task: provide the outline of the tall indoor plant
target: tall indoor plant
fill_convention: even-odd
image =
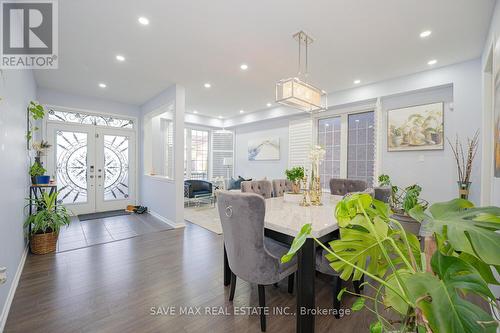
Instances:
[[[427,230],[433,232],[437,240],[437,250],[433,253],[421,251],[416,235],[406,232],[397,220],[390,218],[391,212],[388,206],[366,194],[355,194],[345,198],[336,206],[335,214],[340,227],[340,239],[330,242],[328,246],[313,238],[327,253],[326,257],[331,263],[332,268],[339,272],[342,279],[360,280],[363,274],[369,278],[364,284],[374,290],[374,296],[362,295],[343,289],[337,297],[341,298],[344,293],[350,293],[358,297],[352,308],[355,312],[364,308],[376,315],[376,321],[370,325],[370,332],[426,332],[441,333],[458,332],[471,333],[496,331],[497,323],[490,315],[463,297],[465,292],[478,295],[495,307],[495,297],[488,287],[488,283],[498,284],[491,271],[491,267],[500,265],[500,236],[497,232],[500,228],[500,207],[474,208],[471,202],[461,199],[432,205],[426,213],[418,204],[409,213],[419,221],[426,221]],[[304,243],[311,231],[311,225],[306,223],[294,240],[288,253],[281,258],[283,262],[289,261]],[[394,321],[394,314],[400,318]]]
[[[30,245],[32,253],[37,254],[43,254],[55,252],[59,231],[61,227],[70,224],[70,219],[67,209],[62,205],[57,203],[57,192],[48,193],[43,191],[40,198],[30,200],[29,205],[33,205],[36,209],[36,213],[28,217],[23,225],[29,229]]]

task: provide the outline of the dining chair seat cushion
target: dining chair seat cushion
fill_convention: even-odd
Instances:
[[[323,249],[319,249],[316,253],[316,270],[324,274],[330,275],[333,276],[337,276],[340,274],[334,270],[330,265],[330,263],[326,257],[324,256],[329,253],[327,251]]]
[[[265,248],[270,255],[277,258],[280,258],[288,252],[289,248],[283,244],[269,237],[264,237],[264,244]],[[282,264],[280,260],[279,271],[281,276],[285,277],[296,271],[297,267],[297,260],[295,255],[290,261]]]

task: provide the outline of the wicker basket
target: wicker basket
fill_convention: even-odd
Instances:
[[[39,255],[45,254],[52,253],[56,251],[56,246],[58,237],[58,233],[54,232],[49,233],[35,234],[30,236],[30,243],[31,253]]]

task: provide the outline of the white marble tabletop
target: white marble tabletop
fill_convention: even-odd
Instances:
[[[338,229],[338,225],[334,213],[334,209],[337,203],[341,200],[342,196],[337,196],[325,194],[322,201],[323,206],[314,206],[302,207],[297,203],[284,201],[283,197],[270,198],[266,200],[265,228],[295,237],[304,224],[311,223],[312,227],[311,236],[318,238]]]

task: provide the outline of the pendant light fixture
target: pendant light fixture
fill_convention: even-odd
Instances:
[[[300,31],[293,35],[293,37],[299,43],[298,68],[298,72],[296,77],[280,80],[276,85],[276,102],[289,107],[312,113],[315,112],[325,111],[327,108],[327,99],[326,92],[312,85],[307,82],[308,76],[308,47],[314,40],[303,31]],[[305,46],[305,60],[304,73],[302,76],[301,69],[302,66],[301,61],[302,46]]]

